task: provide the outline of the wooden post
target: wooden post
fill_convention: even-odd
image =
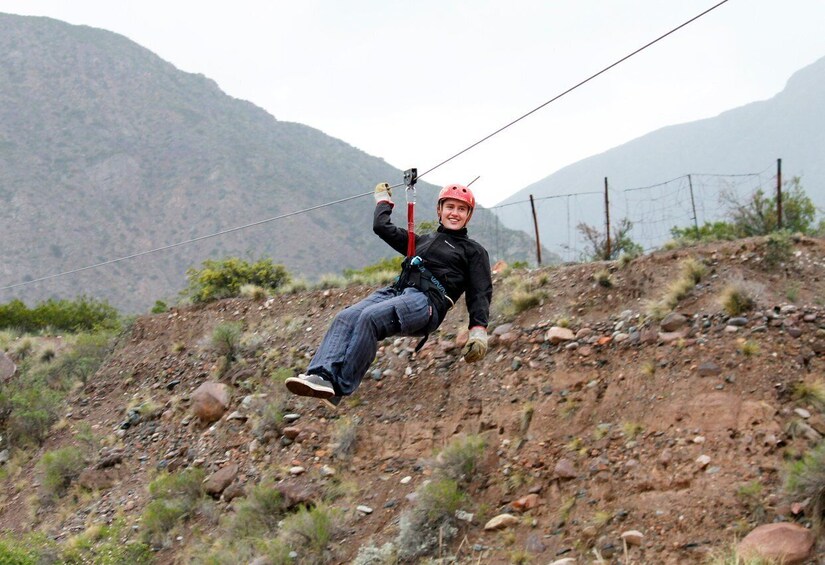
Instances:
[[[608,178],[604,176],[604,198],[605,208],[606,244],[604,260],[609,260],[612,251],[611,246],[610,223],[608,188]]]
[[[537,218],[533,195],[531,194],[529,195],[533,218],[536,242],[536,247],[537,263],[540,267],[542,263],[541,254],[541,247],[539,234],[539,230],[537,222]]]
[[[699,230],[695,204],[694,194],[693,190],[691,174],[688,174],[687,177],[689,182],[689,186],[691,201],[693,216],[695,231],[696,239],[699,240],[700,234]]]
[[[777,214],[777,230],[781,230],[783,227],[782,195],[782,186],[781,157],[777,161],[777,185],[776,190],[777,194],[776,198]]]

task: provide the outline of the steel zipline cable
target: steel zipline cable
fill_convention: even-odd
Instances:
[[[721,1],[607,66],[515,119],[442,161],[417,176],[420,178],[432,172],[549,105],[650,47],[711,12],[730,0]],[[210,234],[122,257],[75,269],[41,277],[7,286],[0,287],[0,291],[3,291],[77,273],[102,267],[216,237],[326,207],[367,196],[374,191],[370,191],[311,207]],[[404,182],[390,186],[396,188],[404,186]]]

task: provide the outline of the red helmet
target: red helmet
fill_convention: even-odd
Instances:
[[[466,203],[470,208],[470,212],[472,212],[475,206],[475,199],[473,193],[469,188],[459,184],[450,184],[441,189],[438,198],[438,206],[440,206],[444,199],[455,199]]]

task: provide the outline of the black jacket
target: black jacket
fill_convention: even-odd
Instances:
[[[480,326],[487,327],[488,323],[490,302],[492,297],[492,278],[488,253],[484,247],[467,236],[467,229],[451,230],[439,226],[437,232],[428,234],[415,236],[416,254],[423,259],[424,265],[443,284],[450,299],[455,303],[465,291],[466,303],[469,316],[469,327]],[[408,242],[408,231],[393,225],[390,218],[393,205],[385,201],[377,204],[375,209],[373,231],[399,253],[406,255]],[[438,311],[438,321],[442,321],[449,306],[446,300],[431,300]]]

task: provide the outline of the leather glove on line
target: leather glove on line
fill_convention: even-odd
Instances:
[[[391,193],[390,185],[386,182],[383,182],[376,185],[374,193],[374,197],[377,204],[384,201],[388,202],[392,204]]]
[[[468,341],[462,350],[462,354],[466,362],[472,363],[483,359],[487,352],[488,346],[488,339],[486,329],[481,326],[477,326],[470,329]]]

